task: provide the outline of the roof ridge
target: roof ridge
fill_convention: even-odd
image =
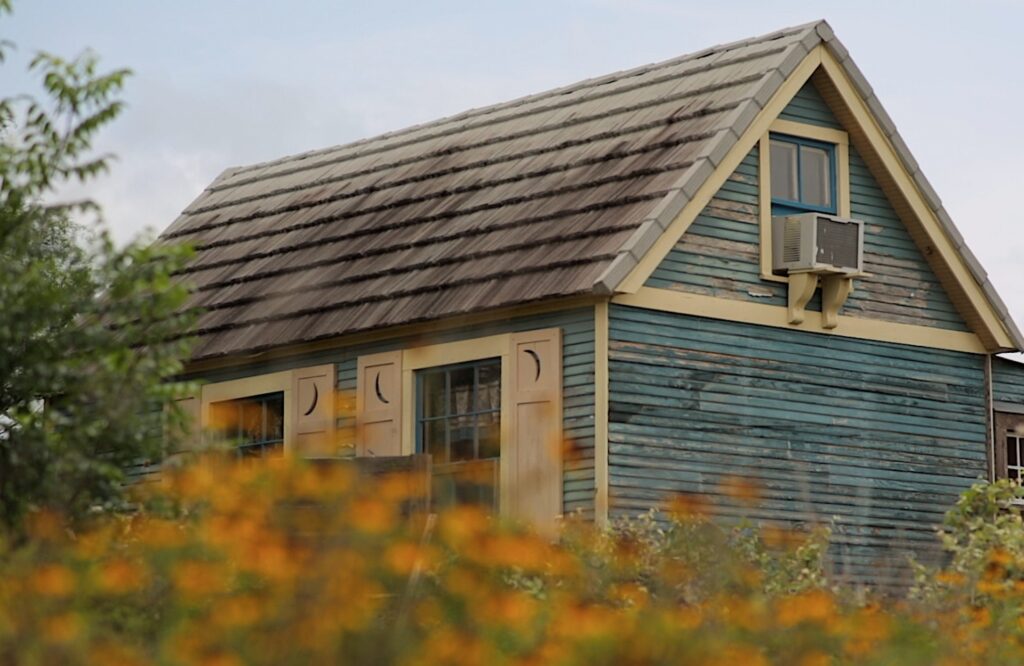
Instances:
[[[595,87],[618,80],[698,59],[717,52],[735,49],[792,35],[817,27],[823,20],[783,28],[755,37],[724,43],[662,61],[643,65],[577,81],[541,92],[526,95],[506,101],[466,110],[450,115],[354,141],[325,148],[306,151],[266,161],[237,166],[230,169],[232,176],[279,164],[307,159],[317,156],[378,141],[397,137],[430,127],[437,127],[456,121],[488,114],[567,93],[571,91]]]

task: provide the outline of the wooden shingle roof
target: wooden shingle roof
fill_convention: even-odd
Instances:
[[[185,276],[196,287],[190,304],[205,309],[198,323],[195,359],[254,351],[365,330],[547,299],[595,292],[616,257],[653,210],[715,143],[716,134],[735,125],[737,109],[814,29],[813,24],[707,50],[667,62],[604,77],[343,146],[224,171],[163,234],[162,239],[191,242],[198,251]]]
[[[355,143],[224,171],[161,236],[162,240],[191,242],[198,252],[182,276],[195,286],[189,305],[202,308],[192,360],[255,352],[357,332],[564,297],[611,293],[734,144],[772,94],[813,47],[832,38],[828,24],[817,22],[481,109]]]

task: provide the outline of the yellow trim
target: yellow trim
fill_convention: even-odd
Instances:
[[[238,399],[268,393],[283,392],[285,421],[284,428],[284,453],[289,456],[294,450],[297,425],[294,418],[288,418],[293,412],[294,389],[293,371],[283,371],[204,385],[200,391],[201,401],[200,422],[201,430],[205,432],[210,426],[210,407],[211,403]]]
[[[987,353],[983,344],[974,333],[934,328],[840,315],[838,329],[822,329],[822,313],[808,311],[802,324],[792,325],[787,323],[787,309],[783,307],[647,287],[643,287],[636,294],[622,294],[612,298],[612,303],[662,311],[734,321],[751,324],[806,331],[822,334],[981,354]]]
[[[443,331],[461,328],[467,328],[491,322],[583,307],[591,307],[603,297],[595,295],[586,295],[523,305],[449,317],[439,320],[398,326],[344,335],[325,340],[284,346],[257,353],[187,362],[184,374],[193,375],[221,369],[240,367],[319,352],[353,346],[368,342],[374,343],[409,336],[429,337]]]
[[[871,146],[876,152],[885,169],[907,202],[933,246],[977,312],[986,330],[999,349],[1015,349],[1015,345],[980,286],[976,281],[961,255],[944,231],[942,225],[899,158],[896,151],[877,123],[873,115],[848,79],[842,67],[830,53],[826,52],[821,56],[821,65]]]
[[[401,450],[404,455],[415,453],[415,371],[426,368],[485,359],[500,357],[502,374],[501,387],[501,437],[503,442],[507,440],[506,428],[509,421],[507,393],[508,361],[508,351],[510,346],[511,333],[405,349],[402,353],[402,426]],[[502,464],[505,468],[504,454],[506,447],[502,447]]]
[[[594,395],[595,427],[594,431],[595,443],[595,519],[598,525],[607,525],[609,510],[609,354],[609,301],[605,301],[595,304],[595,390]]]
[[[839,145],[849,145],[848,133],[842,130],[784,119],[777,118],[771,123],[770,131]]]
[[[677,243],[692,223],[771,125],[776,118],[818,67],[825,49],[819,45],[813,49],[780,87],[710,176],[700,187],[693,197],[634,268],[618,288],[620,292],[633,293],[638,291]]]
[[[849,218],[851,214],[849,136],[845,131],[781,119],[776,119],[759,139],[759,180],[760,265],[761,279],[785,283],[789,281],[788,276],[774,275],[772,271],[771,242],[771,177],[769,136],[771,131],[836,144],[836,154],[837,210],[839,216]]]

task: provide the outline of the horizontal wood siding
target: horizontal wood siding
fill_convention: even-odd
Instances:
[[[986,473],[986,425],[983,357],[979,356],[743,324],[613,305],[610,314],[610,490],[612,515],[633,515],[678,492],[701,494],[716,502],[721,516],[801,523],[810,521],[834,524],[832,562],[838,576],[884,584],[899,584],[908,551],[930,558],[937,554],[933,528],[961,491]],[[763,503],[749,510],[725,500],[720,483],[733,475],[756,481],[763,489]]]
[[[565,437],[573,443],[573,452],[566,461],[564,469],[564,508],[566,512],[579,511],[592,518],[595,491],[594,474],[594,308],[579,308],[573,310],[500,321],[464,329],[451,330],[429,335],[397,338],[262,364],[258,366],[205,375],[206,381],[224,381],[246,376],[327,363],[336,363],[339,410],[338,424],[342,439],[354,440],[356,376],[357,359],[361,355],[513,332],[561,326],[563,338],[563,424]]]
[[[997,402],[1010,403],[1024,408],[1024,364],[996,357],[993,361],[993,400]]]
[[[754,147],[646,283],[650,286],[780,306],[787,304],[786,284],[760,279],[760,252],[758,148]],[[855,289],[842,310],[844,315],[963,331],[968,329],[857,151],[850,146],[850,184],[852,217],[865,221],[865,270],[870,276],[855,279]],[[808,82],[781,116],[788,119],[833,127],[839,126],[812,84]],[[820,312],[820,292],[807,307]]]

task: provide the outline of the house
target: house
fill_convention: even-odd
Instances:
[[[826,22],[816,22],[462,114],[355,143],[224,171],[163,234],[163,240],[192,242],[199,251],[182,276],[195,286],[190,305],[203,308],[187,376],[204,381],[201,392],[182,402],[205,430],[229,428],[245,455],[392,456],[429,452],[443,499],[489,503],[505,513],[548,523],[560,514],[577,511],[598,521],[643,511],[677,492],[717,495],[730,477],[755,479],[764,496],[753,517],[781,522],[832,521],[836,569],[844,576],[885,582],[901,575],[891,564],[904,552],[935,553],[933,528],[959,493],[977,479],[1021,473],[1018,427],[1024,413],[1024,367],[995,356],[1024,348],[1024,340],[864,77]]]

